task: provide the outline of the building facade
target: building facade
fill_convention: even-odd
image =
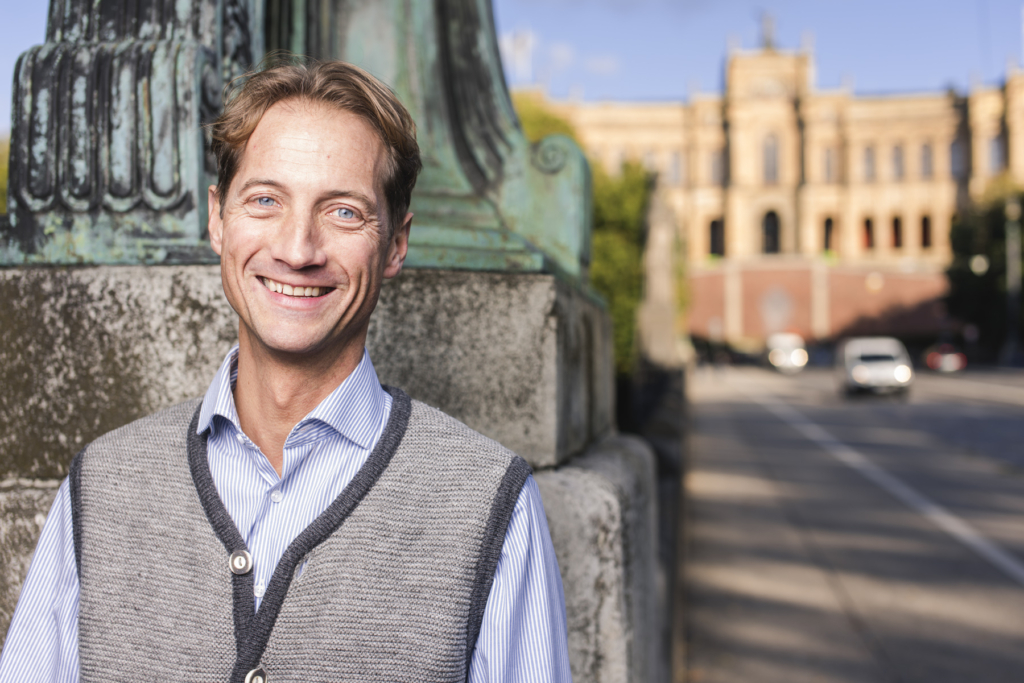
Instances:
[[[687,102],[639,103],[552,103],[575,127],[592,160],[613,172],[627,159],[639,160],[656,173],[660,220],[650,222],[651,234],[663,252],[666,232],[674,234],[688,279],[687,327],[696,336],[754,350],[774,331],[795,331],[812,340],[830,340],[852,333],[888,333],[919,337],[937,334],[947,325],[940,301],[946,290],[944,271],[951,258],[949,235],[954,215],[1001,183],[1024,181],[1024,74],[1011,73],[1002,87],[975,88],[966,96],[952,92],[860,96],[848,89],[820,90],[815,87],[813,53],[775,49],[770,43],[757,50],[734,50],[727,57],[723,95],[696,95]],[[672,278],[680,269],[661,253],[649,259],[649,279]],[[647,327],[669,311],[664,302],[649,302]]]

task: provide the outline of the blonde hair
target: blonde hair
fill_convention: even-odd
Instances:
[[[355,114],[370,124],[380,137],[386,156],[379,181],[387,206],[389,236],[403,219],[408,209],[417,177],[422,167],[413,118],[387,86],[363,69],[341,61],[310,62],[282,64],[247,74],[234,81],[223,112],[211,125],[212,149],[218,164],[217,191],[222,207],[231,183],[237,171],[245,145],[267,110],[278,102],[293,99],[322,104]]]

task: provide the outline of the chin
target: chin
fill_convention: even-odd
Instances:
[[[329,346],[329,341],[322,335],[312,334],[307,331],[300,333],[290,333],[286,330],[277,329],[269,334],[253,334],[259,344],[272,351],[285,354],[304,355],[314,354]]]

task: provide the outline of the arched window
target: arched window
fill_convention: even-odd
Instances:
[[[780,252],[780,226],[778,214],[773,211],[769,211],[764,217],[762,222],[763,244],[763,253],[768,254],[775,254]]]
[[[954,178],[959,180],[965,178],[968,170],[966,145],[963,140],[957,138],[950,146],[950,163],[951,173]]]
[[[866,218],[864,221],[864,229],[863,238],[864,248],[868,250],[874,249],[875,243],[873,229],[873,222],[871,218]]]
[[[921,218],[921,247],[927,249],[932,247],[932,233],[930,216],[926,215]]]
[[[710,169],[711,183],[714,185],[722,185],[725,181],[725,153],[724,149],[716,149],[711,154],[711,160]]]
[[[680,151],[675,151],[671,153],[669,167],[669,183],[672,185],[680,185],[683,181],[683,176],[682,155]]]
[[[933,153],[931,143],[925,143],[921,148],[921,177],[925,179],[931,179],[934,174]]]
[[[903,148],[900,144],[893,147],[892,154],[893,174],[894,180],[903,180],[904,176],[904,161]]]
[[[834,223],[832,217],[825,218],[824,226],[823,245],[823,250],[827,252],[835,250],[834,241]]]
[[[989,144],[990,150],[990,172],[994,175],[1003,171],[1006,167],[1006,155],[1005,140],[1002,134],[992,137]]]
[[[764,159],[764,183],[767,185],[773,185],[778,183],[778,139],[774,134],[770,134],[765,138],[763,151]]]
[[[725,247],[724,224],[723,220],[719,218],[711,221],[710,225],[709,254],[716,256],[725,256]]]
[[[894,217],[892,221],[892,247],[895,249],[899,249],[903,247],[903,240],[902,221],[900,217]]]

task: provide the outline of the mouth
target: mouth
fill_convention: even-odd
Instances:
[[[311,298],[323,296],[334,290],[334,288],[328,287],[310,287],[296,286],[280,283],[265,277],[259,277],[260,280],[266,288],[273,292],[296,298]]]

